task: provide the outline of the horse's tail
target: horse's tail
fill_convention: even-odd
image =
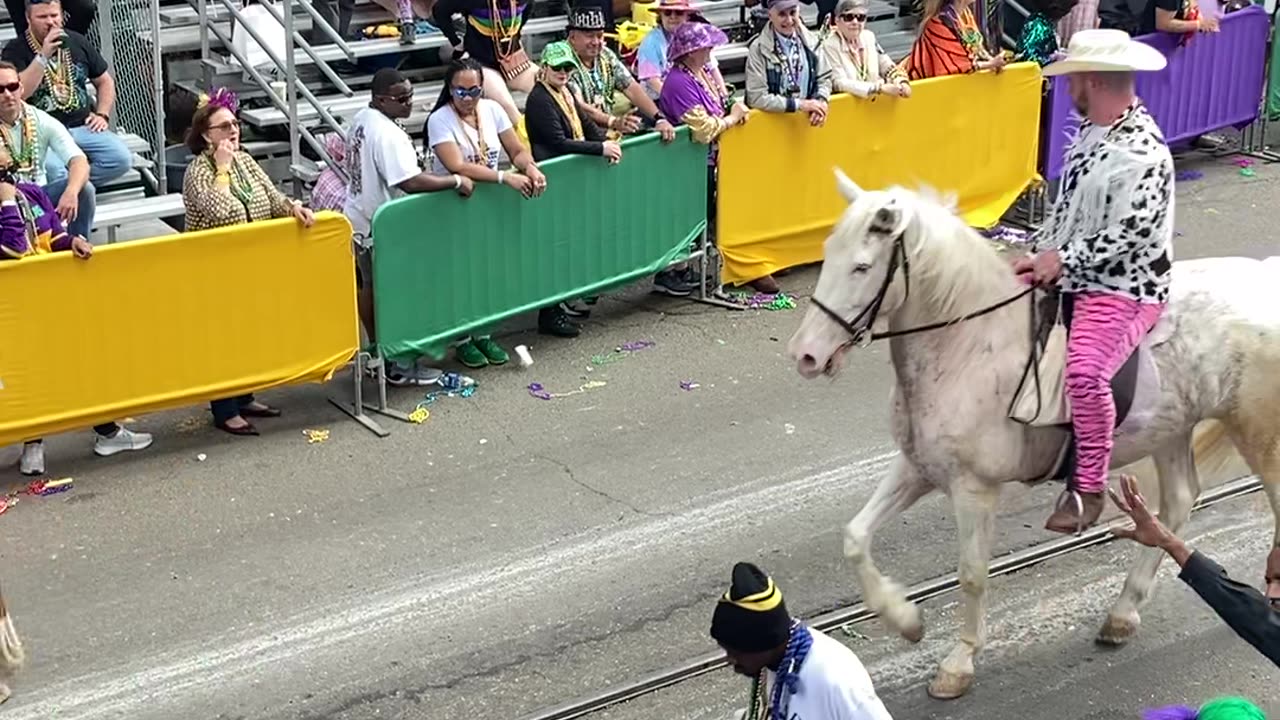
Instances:
[[[20,668],[25,659],[25,653],[2,595],[0,593],[0,676],[7,675]]]

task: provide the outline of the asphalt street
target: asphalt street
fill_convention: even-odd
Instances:
[[[73,492],[24,500],[0,518],[0,580],[31,657],[2,713],[13,720],[248,718],[269,720],[510,719],[707,653],[709,614],[735,560],[753,559],[776,576],[797,615],[808,616],[852,602],[859,592],[841,552],[841,529],[866,499],[894,452],[887,434],[887,401],[892,378],[883,346],[857,351],[838,381],[802,382],[783,354],[803,310],[733,312],[650,295],[640,287],[602,300],[579,340],[546,339],[513,322],[505,343],[531,345],[534,367],[480,370],[474,397],[439,399],[421,426],[387,421],[393,435],[379,440],[325,402],[349,390],[345,372],[329,384],[267,392],[262,398],[286,410],[283,419],[261,421],[262,438],[233,438],[211,428],[203,407],[133,418],[130,426],[157,434],[151,450],[107,459],[94,458],[88,431],[49,440],[49,474],[76,478]],[[1068,718],[1125,717],[1148,699],[1175,701],[1230,689],[1260,695],[1276,685],[1277,673],[1216,623],[1188,591],[1165,579],[1134,647],[1106,654],[1089,643],[1119,585],[1131,548],[1114,544],[993,583],[992,638],[973,696],[949,705],[926,701],[922,685],[952,634],[947,599],[929,605],[930,635],[912,648],[871,624],[852,637],[898,717],[1010,718],[1053,713]],[[1178,256],[1280,254],[1280,230],[1274,221],[1280,169],[1262,165],[1248,178],[1230,161],[1198,157],[1181,163],[1204,177],[1179,184]],[[954,527],[944,500],[932,496],[880,532],[876,546],[878,565],[901,582],[914,583],[955,572]],[[1244,578],[1257,579],[1271,527],[1258,497],[1209,510],[1193,527]],[[713,718],[733,709],[745,691],[734,677],[720,672],[602,714],[611,718]],[[996,553],[1010,552],[1050,538],[1039,529],[1058,488],[1008,488],[998,522]],[[816,268],[783,277],[784,288],[805,298],[817,280]],[[591,359],[637,339],[656,344],[603,365]],[[0,474],[17,488],[16,448],[0,449]],[[422,390],[392,390],[393,405],[412,410]],[[583,392],[541,401],[524,390],[533,381],[556,393]],[[309,444],[306,429],[328,429],[328,441]]]

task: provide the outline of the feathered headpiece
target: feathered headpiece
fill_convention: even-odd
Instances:
[[[238,112],[239,102],[238,98],[234,92],[227,88],[223,87],[215,88],[211,94],[202,93],[199,97],[197,105],[197,110],[209,106],[220,107],[226,109],[234,114]]]

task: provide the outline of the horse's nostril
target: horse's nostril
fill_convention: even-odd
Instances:
[[[804,354],[801,358],[801,362],[803,366],[810,367],[815,367],[817,364],[816,358],[810,354]]]

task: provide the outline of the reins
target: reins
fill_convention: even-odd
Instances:
[[[910,288],[909,260],[900,234],[895,240],[888,269],[876,295],[868,305],[851,320],[846,320],[815,297],[810,301],[851,336],[841,347],[848,347],[856,344],[866,346],[872,342],[937,330],[978,318],[1008,306],[1034,292],[1036,286],[1032,285],[1011,297],[994,304],[956,318],[906,329],[879,333],[870,332],[879,312],[900,263],[903,271],[906,297],[909,297]],[[863,338],[869,338],[866,342],[862,342]]]

